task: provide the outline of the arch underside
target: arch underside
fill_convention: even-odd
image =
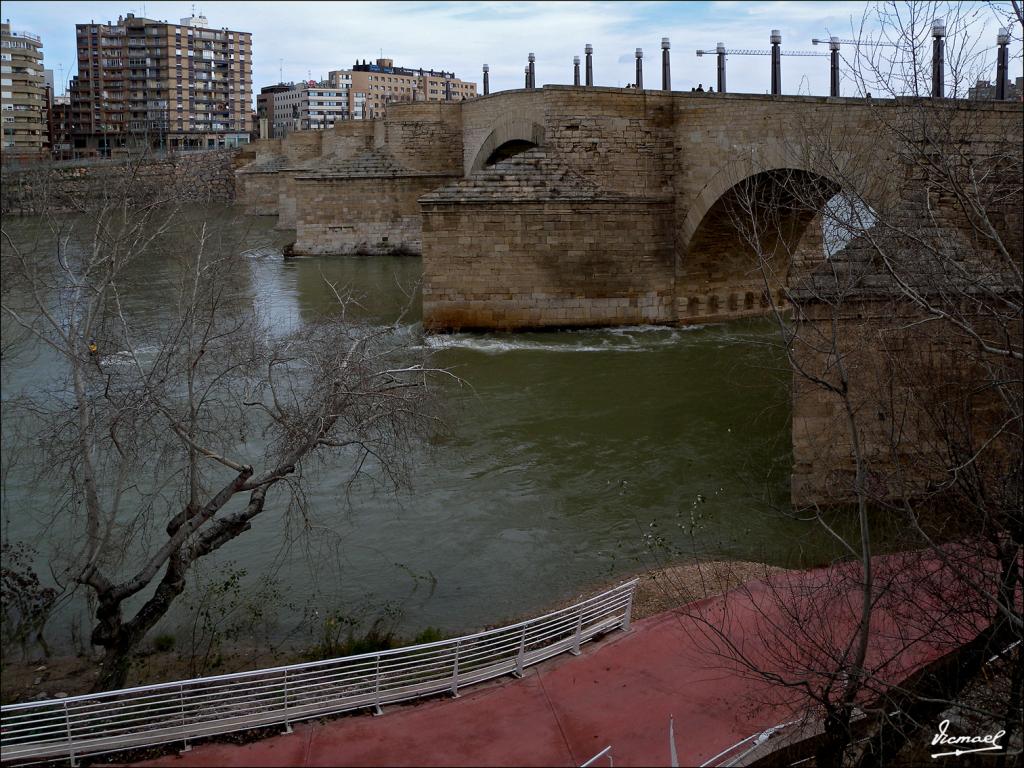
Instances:
[[[824,205],[837,192],[837,185],[821,176],[803,170],[777,169],[753,174],[733,185],[717,198],[701,219],[684,250],[678,254],[676,272],[676,308],[679,322],[708,322],[765,314],[775,305],[784,305],[784,290],[796,274],[812,269],[825,258],[820,213]]]
[[[474,160],[468,171],[475,172],[534,147],[543,146],[545,142],[545,135],[543,127],[532,120],[520,117],[505,118],[493,128],[474,155]]]
[[[488,167],[509,158],[522,153],[537,146],[534,142],[518,139],[513,139],[495,148],[484,162],[483,167]]]

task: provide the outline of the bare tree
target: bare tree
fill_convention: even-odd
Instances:
[[[383,327],[356,322],[346,316],[347,297],[337,289],[337,313],[292,329],[274,328],[254,310],[240,246],[227,225],[184,205],[175,190],[139,189],[130,176],[68,213],[41,205],[43,233],[34,243],[3,226],[2,309],[10,323],[56,358],[63,377],[6,404],[7,411],[20,410],[25,433],[39,445],[43,473],[65,489],[54,516],[70,545],[60,553],[62,579],[89,591],[96,607],[91,641],[105,651],[97,690],[123,686],[131,654],[184,590],[192,565],[245,533],[265,511],[302,512],[304,484],[326,460],[355,477],[365,475],[386,483],[400,483],[411,443],[437,422],[429,397],[434,368],[401,336],[401,321]],[[153,284],[152,267],[160,259],[174,276]],[[147,301],[161,304],[159,318],[147,309]]]
[[[1022,309],[1022,128],[1020,107],[928,98],[931,20],[943,16],[947,31],[947,82],[960,100],[992,60],[981,35],[1013,17],[1012,8],[953,3],[879,3],[865,16],[851,65],[861,93],[891,97],[864,101],[863,140],[823,116],[813,130],[798,131],[788,149],[794,168],[759,171],[733,188],[725,201],[739,239],[761,279],[794,380],[794,514],[820,523],[850,560],[819,578],[773,577],[736,598],[759,617],[742,643],[727,613],[694,612],[710,645],[733,665],[772,683],[778,696],[819,724],[814,750],[817,765],[873,764],[898,754],[921,728],[934,729],[939,711],[968,708],[1005,730],[1007,739],[1020,738],[1022,659],[1019,647],[1008,668],[1014,683],[982,705],[964,703],[963,693],[986,662],[1024,636],[1021,557],[1024,551]],[[878,520],[897,526],[906,554],[881,558],[876,543]],[[913,678],[911,662],[924,642],[941,660]],[[853,536],[838,527],[830,507],[854,512]]]

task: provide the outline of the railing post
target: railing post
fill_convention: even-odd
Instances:
[[[70,718],[66,701],[64,702],[63,707],[65,717],[67,738],[68,742],[69,758],[70,765],[74,768],[78,765],[74,751],[74,744],[71,729]]]
[[[284,734],[292,733],[293,731],[288,718],[288,669],[285,667],[284,674],[284,709],[285,727]]]
[[[186,727],[185,710],[183,690],[183,684],[179,684],[179,700],[181,719],[181,724],[183,735],[183,743],[184,745],[181,751],[182,753],[191,751],[191,747],[188,740],[185,729]]]
[[[580,651],[582,628],[583,610],[582,605],[579,609],[575,633],[574,642],[570,652],[574,655],[580,655]]]
[[[524,676],[524,668],[525,642],[527,626],[524,624],[521,634],[519,648],[517,654],[515,671],[515,675],[520,678]]]
[[[624,631],[628,632],[630,628],[632,607],[635,590],[635,587],[631,587],[629,593],[621,626]]]
[[[378,654],[375,659],[375,686],[374,690],[375,696],[374,711],[373,713],[375,717],[383,714],[381,706],[380,685],[380,655]]]
[[[456,641],[455,648],[455,655],[453,667],[453,673],[451,691],[452,695],[456,698],[459,697],[458,689],[459,667],[459,663],[460,641]]]

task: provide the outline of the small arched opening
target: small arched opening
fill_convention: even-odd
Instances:
[[[501,120],[491,131],[473,154],[472,164],[466,167],[467,173],[472,173],[538,146],[544,146],[545,140],[544,128],[539,124],[523,117],[514,117]]]
[[[493,150],[484,162],[483,167],[489,167],[504,160],[527,151],[537,146],[535,142],[519,139],[514,139],[506,142]]]

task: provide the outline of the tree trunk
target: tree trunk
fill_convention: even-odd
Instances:
[[[815,765],[819,768],[842,768],[845,751],[851,740],[848,709],[834,710],[829,711],[824,722],[824,734],[815,751]]]
[[[167,613],[176,597],[184,591],[186,574],[190,563],[177,552],[169,559],[166,571],[152,596],[128,623],[121,622],[121,600],[102,599],[97,612],[97,625],[92,634],[92,643],[105,649],[101,673],[91,692],[101,692],[125,687],[133,654],[150,629]]]

